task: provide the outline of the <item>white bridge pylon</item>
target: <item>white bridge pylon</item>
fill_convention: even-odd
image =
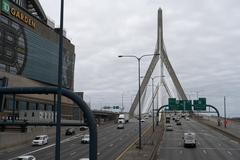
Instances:
[[[158,11],[158,30],[157,43],[156,48],[154,54],[160,54],[160,56],[158,55],[154,55],[149,66],[141,84],[140,90],[137,93],[131,106],[129,113],[132,118],[136,113],[137,115],[138,107],[137,109],[138,103],[138,97],[139,93],[141,97],[142,106],[141,110],[144,112],[145,111],[149,111],[152,105],[152,95],[150,96],[146,93],[148,87],[147,86],[149,81],[156,66],[160,59],[161,59],[160,68],[161,71],[160,76],[161,77],[160,84],[155,87],[154,88],[154,96],[159,94],[160,92],[160,97],[163,97],[164,90],[165,90],[168,96],[168,97],[172,97],[173,93],[172,95],[170,88],[169,90],[168,84],[163,77],[163,71],[164,67],[165,67],[172,81],[178,97],[182,100],[187,100],[186,94],[185,93],[179,81],[171,64],[168,58],[166,49],[164,44],[163,37],[162,13],[162,12],[161,8]],[[148,105],[144,103],[146,98],[145,95],[149,96],[151,100],[147,100],[149,101]],[[154,98],[154,104],[155,104],[155,100],[157,101],[157,105],[154,105],[157,107],[159,100],[158,98]],[[163,98],[159,98],[161,99],[161,104],[164,102]],[[160,89],[163,87],[164,89]]]

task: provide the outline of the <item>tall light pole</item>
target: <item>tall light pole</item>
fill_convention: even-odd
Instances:
[[[152,81],[152,111],[153,115],[152,118],[153,128],[153,132],[155,131],[154,122],[155,124],[154,120],[155,118],[154,111],[154,98],[155,100],[154,96],[155,98],[154,93],[154,79],[156,78],[163,77],[161,76],[153,76],[155,77],[150,77]],[[141,78],[144,78],[144,76],[141,76]]]
[[[149,56],[160,55],[158,54],[145,54],[147,55],[143,55],[139,57],[138,57],[134,55],[121,55],[117,56],[120,58],[127,57],[132,58],[136,58],[138,62],[138,92],[139,108],[139,144],[138,148],[141,149],[142,149],[141,138],[141,93],[140,88],[141,90],[140,77],[140,62],[143,57]]]
[[[59,55],[58,72],[58,86],[57,103],[57,115],[56,132],[56,136],[55,141],[56,139],[55,154],[55,160],[60,160],[60,151],[61,131],[61,105],[62,87],[62,69],[63,59],[62,61],[63,53],[63,27],[64,9],[64,0],[61,0],[60,18],[60,26],[59,43]]]
[[[124,94],[122,92],[122,107],[121,112],[123,112],[124,108],[124,102],[123,100],[124,96],[123,98]]]
[[[224,127],[226,128],[227,123],[226,114],[226,97],[224,95]]]

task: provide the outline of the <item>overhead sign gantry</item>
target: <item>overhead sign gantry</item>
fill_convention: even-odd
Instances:
[[[211,105],[208,105],[206,102],[206,98],[200,98],[197,100],[193,100],[193,104],[192,105],[192,100],[176,100],[176,98],[169,98],[168,101],[168,105],[164,105],[159,108],[157,112],[157,118],[159,115],[159,113],[161,109],[165,108],[165,111],[175,112],[177,111],[190,112],[197,111],[199,113],[212,113],[211,111],[207,112],[206,109],[207,107],[212,108],[216,111],[218,118],[218,126],[220,126],[220,116],[219,112],[217,108]],[[157,120],[157,126],[158,124],[158,118]]]

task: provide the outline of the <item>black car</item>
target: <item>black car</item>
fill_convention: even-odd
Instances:
[[[177,121],[176,124],[177,125],[181,125],[181,121]]]
[[[84,131],[88,129],[88,127],[86,126],[80,126],[79,130],[82,131]]]
[[[75,133],[75,132],[74,128],[67,128],[65,134],[66,135],[74,135]]]

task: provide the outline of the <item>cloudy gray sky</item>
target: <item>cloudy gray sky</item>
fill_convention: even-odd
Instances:
[[[228,116],[240,116],[240,56],[238,55],[240,51],[240,0],[234,0],[139,0],[65,0],[65,19],[64,26],[67,31],[67,36],[76,47],[75,82],[75,91],[84,91],[86,95],[86,100],[91,101],[92,107],[97,107],[105,105],[121,104],[121,95],[123,94],[125,106],[129,106],[131,101],[136,93],[137,87],[137,64],[135,59],[117,58],[118,54],[132,54],[140,56],[142,54],[149,54],[154,52],[157,36],[157,11],[160,6],[163,10],[164,39],[169,58],[182,85],[188,95],[192,99],[196,99],[196,91],[201,96],[206,96],[209,104],[217,105],[222,114],[223,102],[223,96],[227,97]],[[47,15],[59,25],[59,0],[40,0]],[[151,58],[146,58],[141,63],[142,67],[141,74],[145,73]],[[167,76],[166,80],[171,81]],[[154,72],[157,74],[158,70]]]

